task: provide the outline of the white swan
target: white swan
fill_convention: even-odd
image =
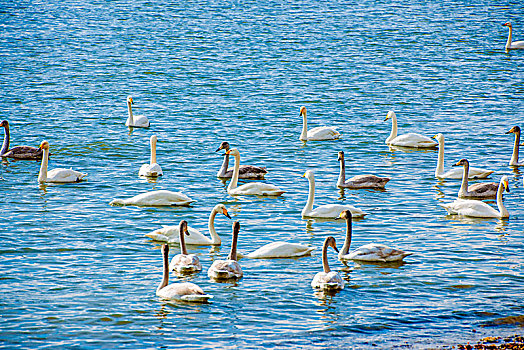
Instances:
[[[339,273],[335,271],[331,271],[328,263],[327,252],[328,247],[331,246],[337,253],[339,252],[337,248],[335,239],[331,235],[325,239],[323,246],[322,253],[322,259],[323,271],[316,274],[313,279],[311,283],[312,288],[328,290],[338,290],[343,289],[345,284],[342,278]]]
[[[340,172],[339,177],[337,183],[337,187],[343,188],[358,189],[364,188],[379,189],[383,189],[390,178],[384,177],[380,177],[373,175],[358,175],[351,178],[346,181],[345,178],[345,165],[344,152],[339,150],[338,155],[338,159],[340,162]]]
[[[4,140],[2,146],[0,150],[0,157],[4,157],[11,158],[19,160],[39,160],[42,158],[43,154],[42,150],[38,148],[30,146],[17,146],[9,149],[10,141],[10,130],[8,120],[4,120],[0,123],[0,127],[4,127]]]
[[[503,176],[500,181],[500,185],[499,185],[496,198],[498,210],[495,209],[484,202],[476,200],[470,200],[458,199],[453,202],[445,204],[439,204],[449,213],[447,214],[484,218],[509,218],[509,211],[504,207],[502,193],[504,189],[509,192],[508,176]]]
[[[43,141],[38,149],[43,151],[43,154],[38,179],[38,183],[70,183],[79,182],[84,179],[88,175],[85,173],[83,173],[70,169],[59,168],[48,171],[49,148],[49,144],[47,141]]]
[[[239,170],[239,179],[264,179],[264,177],[267,172],[266,168],[249,165],[240,165]],[[228,171],[229,161],[229,154],[225,153],[224,156],[224,160],[220,169],[217,174],[217,178],[231,178],[233,174],[233,170]],[[228,142],[224,141],[215,152],[217,152],[220,150],[225,150],[226,152],[231,148]]]
[[[512,42],[512,26],[510,22],[508,22],[503,24],[503,26],[507,26],[509,30],[508,37],[505,47],[505,51],[508,52],[513,49],[524,49],[524,41],[518,41]]]
[[[215,260],[208,270],[208,276],[213,279],[220,280],[238,279],[243,277],[243,272],[240,265],[237,261],[237,243],[240,226],[239,222],[235,221],[233,224],[233,228],[232,241],[230,253],[227,260]]]
[[[139,127],[146,128],[150,126],[150,122],[146,116],[141,116],[133,115],[132,109],[131,105],[134,104],[133,100],[131,96],[128,96],[127,99],[128,113],[128,117],[125,125],[131,127]]]
[[[150,139],[150,145],[151,149],[150,158],[150,163],[142,165],[139,171],[139,176],[152,177],[157,177],[163,175],[162,168],[157,164],[156,157],[156,150],[157,136],[153,134]]]
[[[511,159],[509,163],[510,166],[524,166],[524,163],[519,163],[519,147],[521,135],[521,130],[519,126],[514,126],[505,134],[509,134],[511,133],[515,134],[515,138],[513,151]],[[520,146],[524,145],[524,142],[523,144]]]
[[[190,302],[206,302],[214,296],[205,293],[198,285],[189,282],[169,284],[169,265],[168,260],[169,248],[167,244],[164,244],[161,249],[163,257],[163,277],[161,282],[156,291],[156,295],[162,298],[166,299]]]
[[[184,236],[189,235],[188,230],[187,221],[181,220],[179,227],[179,238],[181,253],[172,258],[169,268],[170,271],[174,271],[173,270],[179,274],[188,274],[197,272],[201,271],[202,267],[198,257],[196,255],[187,253]]]
[[[257,259],[280,258],[286,258],[299,257],[303,256],[308,255],[314,250],[314,247],[310,247],[306,245],[295,243],[282,242],[278,241],[267,244],[250,253],[245,256],[248,258]]]
[[[235,163],[234,167],[233,176],[227,188],[227,192],[232,196],[237,195],[249,195],[272,196],[279,196],[286,192],[275,186],[270,184],[258,182],[253,182],[242,185],[237,187],[239,175],[240,157],[239,151],[235,148],[227,151],[226,154],[229,154],[235,157]]]
[[[392,122],[392,128],[391,132],[389,136],[385,142],[387,145],[404,147],[419,148],[434,148],[439,144],[430,138],[419,134],[413,133],[409,133],[397,136],[397,120],[395,112],[389,111],[385,119],[385,121],[391,118]]]
[[[194,202],[191,198],[180,192],[174,192],[166,190],[157,190],[139,194],[130,198],[124,199],[115,199],[108,204],[113,205],[119,205],[123,206],[127,205],[140,206],[187,206]]]
[[[309,170],[302,176],[307,178],[309,182],[309,186],[308,199],[306,204],[301,213],[302,217],[336,219],[340,214],[343,210],[351,210],[354,216],[359,217],[363,217],[368,214],[361,210],[350,205],[333,204],[320,206],[314,209],[313,208],[315,193],[315,179],[313,171]]]
[[[445,143],[443,134],[439,133],[432,137],[438,141],[439,148],[437,165],[435,172],[435,177],[443,179],[461,179],[463,175],[463,171],[459,168],[453,168],[444,173],[444,155]],[[468,179],[481,179],[486,178],[494,172],[490,170],[479,168],[473,167],[469,168]]]
[[[342,136],[335,128],[331,127],[316,127],[308,131],[307,126],[307,111],[305,106],[302,106],[300,110],[300,114],[303,118],[303,126],[301,134],[299,139],[302,141],[311,141],[332,140],[338,139]]]
[[[493,182],[487,183],[478,183],[468,187],[468,183],[469,161],[466,159],[462,159],[452,166],[463,166],[463,172],[462,183],[458,193],[458,198],[473,198],[478,199],[493,198],[496,196],[498,188],[498,184]]]
[[[344,244],[338,255],[339,260],[351,260],[373,262],[389,262],[402,261],[407,256],[411,255],[412,253],[407,252],[389,247],[385,245],[373,243],[367,244],[356,249],[349,253],[349,249],[351,244],[352,234],[352,216],[350,211],[346,210],[341,213],[339,219],[345,219],[347,224],[346,236]]]
[[[211,238],[207,237],[202,233],[194,228],[188,227],[188,234],[185,238],[186,243],[192,245],[221,245],[221,240],[214,227],[214,221],[217,213],[221,213],[230,219],[231,218],[227,211],[226,207],[222,204],[217,204],[212,210],[209,217],[208,228]],[[166,226],[144,235],[157,241],[173,243],[179,242],[179,226],[174,225],[172,226]]]

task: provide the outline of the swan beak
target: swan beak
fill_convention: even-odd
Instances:
[[[439,135],[435,135],[431,138],[436,139],[437,139],[437,136]]]
[[[388,116],[383,120],[386,121],[389,119],[389,116]]]
[[[332,246],[334,250],[338,253],[339,253],[339,251],[337,247],[335,246],[337,245],[334,245]]]
[[[300,177],[305,177],[306,175],[306,173],[305,173]]]
[[[224,214],[227,218],[231,219],[231,218],[226,209],[223,209],[223,216]]]
[[[512,128],[508,131],[504,134],[509,134],[514,133],[514,129],[516,129],[514,127]]]
[[[460,162],[458,162],[452,165],[453,166],[460,166],[461,165]]]
[[[334,219],[335,220],[342,220],[342,218],[343,217],[339,216]]]
[[[217,148],[215,152],[217,152],[221,150],[221,147]]]
[[[503,183],[506,191],[509,193],[510,191],[509,184],[507,180],[506,179]]]
[[[232,150],[228,150],[228,152],[227,150],[225,154],[228,154],[229,155],[231,151]]]

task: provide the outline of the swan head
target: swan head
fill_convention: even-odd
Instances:
[[[456,163],[451,166],[464,166],[469,165],[469,161],[466,159],[462,159],[460,160]]]
[[[229,142],[225,141],[221,143],[219,147],[215,152],[218,152],[220,150],[225,150],[227,152],[230,148]]]
[[[226,154],[230,155],[235,156],[235,157],[240,156],[238,149],[234,148],[229,150],[228,151],[227,149]]]
[[[301,176],[306,178],[309,179],[314,179],[314,172],[310,170],[308,170]]]
[[[227,210],[225,206],[222,204],[217,204],[214,208],[213,210],[217,213],[221,213],[230,219],[231,219],[230,215],[229,215]]]
[[[389,111],[385,119],[383,120],[386,121],[394,117],[396,117],[396,115],[394,111]]]
[[[300,116],[306,116],[307,111],[305,106],[302,106],[300,109]]]
[[[510,192],[509,185],[509,181],[507,176],[505,174],[501,179],[500,183],[504,186],[504,189],[508,192]]]
[[[152,135],[150,138],[150,143],[152,144],[156,144],[158,139],[156,135]]]
[[[511,23],[509,22],[505,22],[507,23],[502,24],[503,26],[512,27]]]
[[[434,135],[432,138],[437,140],[440,144],[444,139],[444,137],[442,133],[437,133],[439,134]]]
[[[515,126],[510,129],[510,130],[505,133],[508,134],[512,133],[516,134],[520,134],[521,132],[521,130],[519,126]]]
[[[39,147],[39,150],[44,150],[42,149],[48,150],[49,148],[49,143],[46,141],[42,141],[42,142]]]
[[[344,159],[344,153],[343,151],[339,151],[338,154],[338,161],[343,161]]]
[[[186,234],[184,235],[189,235],[188,228],[188,224],[186,220],[182,220],[179,225],[179,232]]]
[[[343,219],[351,221],[352,219],[352,214],[350,210],[345,210],[340,213],[339,217],[336,218],[336,220],[339,219]]]
[[[325,241],[324,244],[325,246],[329,247],[329,246],[333,248],[337,253],[339,252],[338,248],[336,246],[336,241],[334,237],[330,236],[328,236]]]
[[[8,128],[9,126],[9,124],[7,120],[3,120],[0,124],[0,127]]]
[[[133,99],[131,96],[127,96],[127,103],[130,104],[134,104]]]

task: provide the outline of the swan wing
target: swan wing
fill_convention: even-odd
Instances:
[[[415,133],[408,133],[406,134],[400,135],[393,139],[390,143],[391,145],[405,147],[426,148],[430,148],[437,147],[439,144],[432,139],[428,137]]]
[[[453,202],[440,205],[447,210],[449,214],[455,214],[464,216],[477,217],[498,217],[500,216],[499,212],[487,204],[481,201],[475,200],[468,200],[458,199]]]
[[[156,163],[152,163],[154,164],[143,164],[140,169],[139,172],[139,176],[154,177],[163,175],[162,168]]]
[[[175,300],[179,300],[197,302],[205,302],[213,296],[207,294],[197,285],[188,281],[183,283],[175,283],[168,285],[161,289],[156,291],[157,296],[166,299]]]
[[[495,197],[497,193],[498,188],[498,184],[496,183],[478,183],[468,187],[468,196],[480,197],[484,198],[491,197]]]
[[[127,126],[136,127],[149,127],[150,125],[150,123],[147,117],[146,116],[138,115],[139,116],[135,115],[133,117],[133,124],[130,124],[130,120],[129,116],[128,118],[125,125]]]
[[[344,184],[348,187],[359,188],[383,188],[390,179],[385,177],[380,177],[373,175],[357,175],[347,180]]]
[[[478,168],[469,168],[468,179],[483,179],[489,177],[494,171]],[[463,168],[453,168],[438,176],[438,178],[455,179],[462,179],[463,173]]]
[[[188,273],[200,271],[203,268],[197,256],[193,254],[178,254],[172,258],[169,268],[170,270],[174,270],[180,273]]]
[[[331,271],[328,273],[322,272],[318,272],[314,277],[311,283],[311,287],[319,289],[344,289],[344,282],[339,274],[335,271]]]
[[[31,160],[39,160],[42,158],[43,152],[42,150],[34,147],[28,146],[18,146],[12,148],[2,155],[2,157],[7,157],[16,159]]]
[[[306,217],[331,218],[335,218],[339,216],[342,211],[346,210],[350,210],[354,217],[362,217],[368,214],[357,208],[350,205],[330,204],[328,205],[323,205],[318,207],[314,209],[310,212],[302,212],[302,215]]]
[[[241,278],[243,276],[243,272],[240,265],[236,260],[215,260],[208,270],[208,274],[209,278],[222,279]]]
[[[165,226],[159,229],[153,231],[149,233],[145,234],[145,236],[158,241],[172,243],[179,243],[179,225],[173,225],[171,226]],[[188,226],[188,233],[190,234],[185,236],[185,243],[189,245],[209,245],[212,243],[210,239],[198,230]]]
[[[395,249],[382,244],[371,243],[360,247],[356,249],[350,253],[342,257],[341,259],[346,260],[353,260],[375,262],[384,262],[397,261],[401,260],[405,257],[413,253],[407,253],[401,250]]]
[[[231,194],[236,195],[262,195],[277,196],[286,193],[278,187],[271,184],[264,183],[260,182],[252,182],[254,183],[249,183],[238,187],[231,191]]]
[[[194,201],[184,194],[180,192],[175,192],[164,190],[157,190],[143,193],[130,198],[123,201],[125,205],[148,206],[179,206],[188,205]]]
[[[71,169],[58,168],[52,170],[47,173],[47,182],[66,183],[78,182],[82,180],[87,174],[76,171]]]
[[[307,139],[312,141],[319,140],[331,140],[338,139],[342,136],[341,135],[335,128],[331,127],[316,127],[307,131]]]
[[[283,242],[273,242],[263,246],[252,252],[247,255],[248,258],[260,259],[263,258],[279,258],[298,257],[310,254],[314,247],[310,247],[302,244]]]

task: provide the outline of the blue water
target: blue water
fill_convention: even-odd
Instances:
[[[508,30],[500,24],[512,21],[515,41],[524,39],[523,2],[453,1],[416,3],[376,2],[207,2],[185,1],[178,5],[157,1],[75,1],[0,1],[0,119],[10,120],[12,145],[39,145],[43,139],[51,144],[50,168],[69,167],[89,173],[87,183],[38,186],[39,162],[2,161],[0,165],[0,331],[1,348],[258,348],[428,348],[476,341],[484,336],[523,333],[519,325],[492,326],[494,319],[524,314],[524,195],[522,170],[508,167],[514,136],[503,134],[514,125],[524,126],[524,52],[503,52]],[[234,219],[241,222],[239,250],[246,253],[277,239],[316,246],[313,256],[298,259],[240,260],[245,277],[236,284],[213,283],[205,274],[213,259],[228,256],[232,220],[217,216],[216,227],[224,242],[220,248],[189,247],[201,260],[205,271],[189,278],[215,297],[209,305],[168,303],[154,296],[162,271],[159,245],[143,236],[151,230],[186,219],[191,226],[206,231],[209,212],[217,203],[224,203]],[[493,168],[492,182],[508,174],[511,192],[503,196],[511,219],[463,219],[447,215],[439,204],[454,200],[460,182],[434,179],[437,152],[390,150],[384,143],[392,125],[384,120],[388,110],[396,110],[400,132],[443,133],[446,138],[445,168],[465,156],[472,165]],[[401,265],[341,264],[330,251],[329,262],[346,280],[346,288],[332,297],[313,292],[309,282],[321,268],[320,248],[325,237],[333,235],[341,247],[346,229],[342,222],[303,220],[300,214],[307,197],[307,181],[300,176],[310,168],[317,174],[316,204],[349,203],[371,214],[354,224],[353,247],[377,241],[415,253]],[[224,139],[240,150],[243,163],[268,167],[267,181],[288,191],[282,198],[230,197],[215,175],[223,159],[215,150]],[[154,189],[180,190],[197,201],[189,208],[109,207],[109,201]],[[345,150],[348,177],[363,172],[392,177],[385,192],[337,190],[337,151]],[[334,125],[344,135],[340,141],[300,143],[300,105],[307,106],[310,126]],[[149,160],[149,136],[158,135],[157,157],[165,176],[153,183],[137,177],[139,166]],[[149,116],[151,129],[127,129],[126,95],[133,95],[135,113]]]

